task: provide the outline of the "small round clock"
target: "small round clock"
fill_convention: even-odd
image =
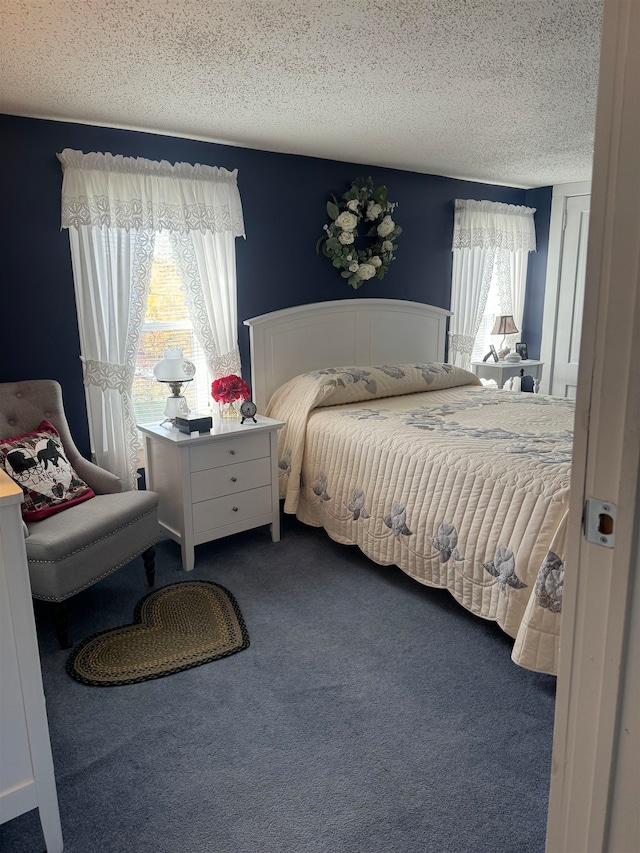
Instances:
[[[252,400],[247,399],[243,401],[240,407],[240,411],[242,415],[241,424],[245,423],[245,420],[252,419],[254,423],[257,423],[255,416],[257,411],[257,408],[255,404]]]

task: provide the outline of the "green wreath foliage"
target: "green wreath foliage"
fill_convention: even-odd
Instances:
[[[388,270],[389,265],[395,258],[398,237],[402,230],[393,220],[392,215],[398,203],[388,202],[386,186],[374,187],[372,177],[357,179],[353,181],[349,190],[338,200],[332,195],[333,201],[327,202],[327,212],[331,221],[323,226],[324,234],[317,242],[316,251],[320,251],[331,260],[334,267],[341,270],[341,275],[356,290],[366,281],[374,277],[382,279]],[[358,248],[356,244],[359,235],[358,230],[362,222],[367,227],[366,235],[370,243],[364,248]]]

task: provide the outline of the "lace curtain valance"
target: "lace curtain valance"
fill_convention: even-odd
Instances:
[[[66,148],[58,157],[63,167],[62,212],[62,228],[76,228],[90,226],[142,231],[169,231],[177,233],[199,232],[231,233],[234,237],[245,236],[242,208],[237,183],[237,171],[197,164],[160,162],[105,153],[86,153]]]
[[[522,250],[527,252],[536,251],[536,242],[534,220],[535,209],[527,207],[487,201],[465,200],[455,199],[455,208],[453,242],[452,249],[478,248],[504,249],[510,251]]]

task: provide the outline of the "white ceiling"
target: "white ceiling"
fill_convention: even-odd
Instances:
[[[289,0],[0,0],[0,112],[152,131],[242,146],[526,187],[590,179],[603,0]]]

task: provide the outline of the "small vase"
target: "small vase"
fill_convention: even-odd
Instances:
[[[227,403],[223,402],[219,402],[219,413],[221,418],[240,418],[240,400],[235,400]]]

